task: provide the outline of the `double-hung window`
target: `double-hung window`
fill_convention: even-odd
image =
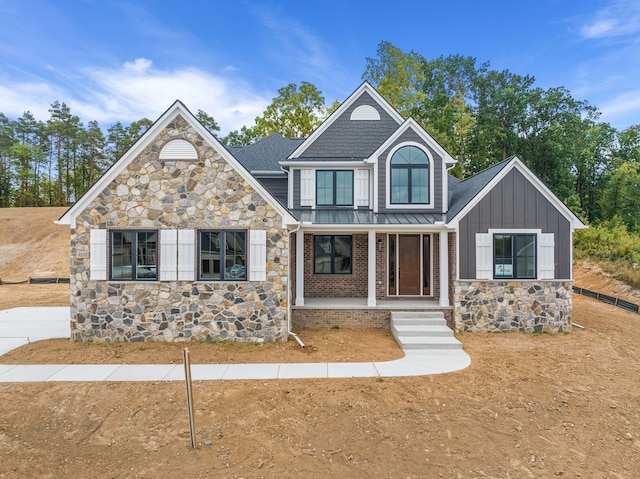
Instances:
[[[316,206],[353,206],[354,197],[353,190],[353,170],[318,170],[316,173]]]
[[[536,269],[537,262],[536,257],[537,246],[536,243],[537,234],[494,234],[493,241],[494,278],[499,279],[503,278],[524,279],[535,279],[537,274]]]
[[[198,253],[199,263],[198,280],[205,280],[234,281],[247,279],[247,249],[247,231],[209,230],[200,230],[198,237]]]
[[[317,274],[350,274],[352,271],[352,236],[342,235],[316,235],[314,238],[314,272]]]
[[[430,168],[429,159],[424,151],[415,146],[409,145],[399,148],[393,155],[390,162],[390,188],[391,204],[400,205],[428,204],[430,199],[429,182],[430,175],[429,168]]]
[[[158,231],[111,230],[111,259],[110,263],[111,269],[111,280],[153,280],[157,279],[158,237]]]

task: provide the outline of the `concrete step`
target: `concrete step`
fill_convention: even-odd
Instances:
[[[403,349],[422,350],[462,350],[462,343],[453,337],[438,337],[434,336],[428,337],[420,336],[422,337],[410,336],[401,336],[396,338],[400,345]]]
[[[439,311],[418,311],[414,312],[396,311],[391,312],[391,331],[397,341],[403,349],[422,350],[462,350],[462,344],[454,336],[453,332],[446,324],[443,312]]]
[[[400,336],[424,336],[453,337],[453,331],[444,324],[431,325],[419,324],[396,324],[398,323],[392,325],[392,329]]]

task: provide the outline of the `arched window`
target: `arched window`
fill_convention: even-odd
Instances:
[[[429,172],[430,164],[429,159],[425,152],[416,146],[409,145],[399,148],[393,155],[390,162],[390,203],[397,205],[406,204],[410,205],[417,204],[428,204],[430,196],[429,187]]]

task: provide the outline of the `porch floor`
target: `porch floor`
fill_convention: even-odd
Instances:
[[[367,298],[304,298],[304,306],[291,305],[292,309],[359,309],[382,310],[445,310],[452,309],[452,306],[444,307],[440,306],[438,301],[431,299],[412,299],[390,300],[378,300],[376,306],[367,306]]]

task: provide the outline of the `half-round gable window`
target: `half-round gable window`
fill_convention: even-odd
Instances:
[[[178,139],[171,141],[164,146],[160,152],[159,159],[164,160],[197,160],[198,158],[197,150],[192,144],[185,140]]]
[[[429,185],[430,171],[430,163],[429,158],[423,150],[413,145],[409,145],[401,147],[393,153],[390,163],[390,188],[391,204],[428,204],[430,197]]]
[[[351,115],[350,120],[380,120],[380,115],[378,111],[372,106],[368,105],[361,105],[354,109]]]

